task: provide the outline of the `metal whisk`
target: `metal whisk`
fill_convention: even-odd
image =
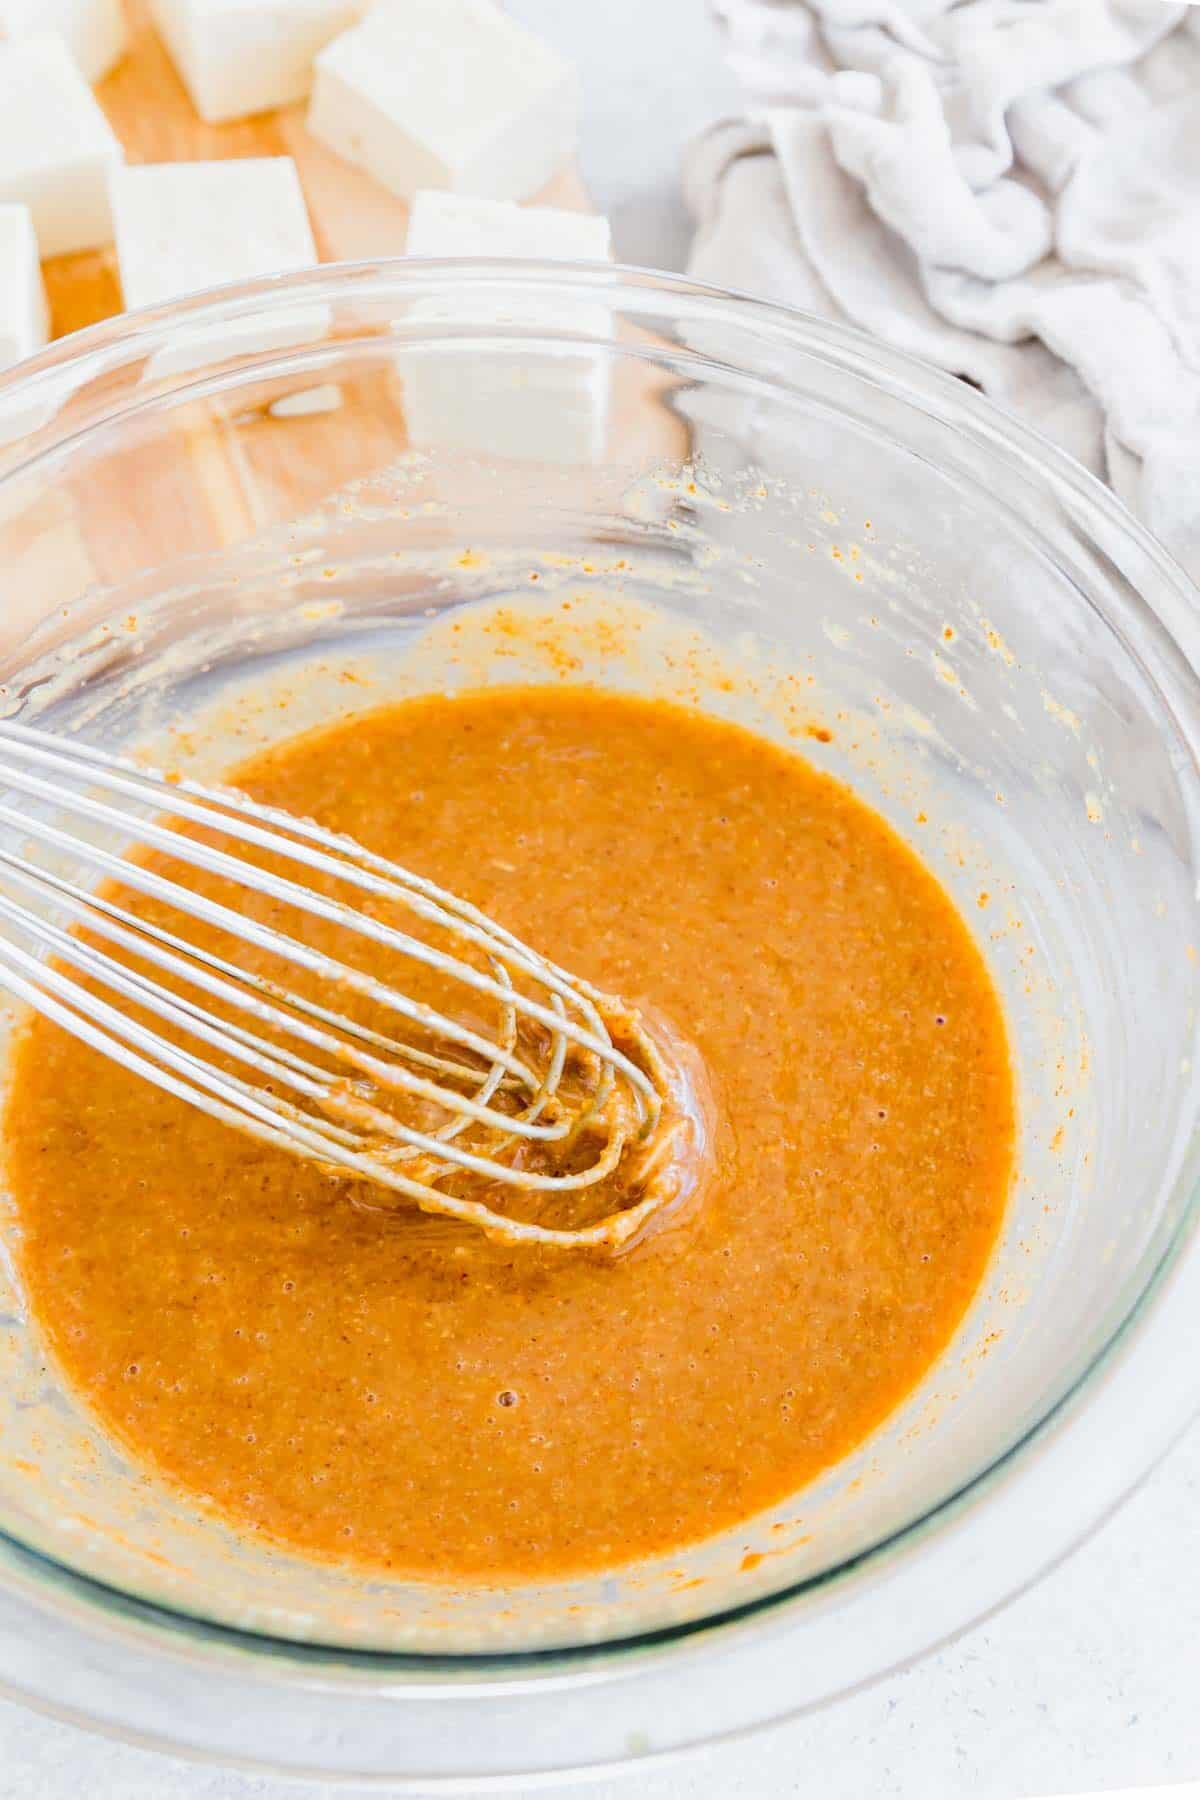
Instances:
[[[677,1195],[670,1150],[687,1123],[671,1071],[636,1013],[548,961],[471,905],[343,836],[229,790],[164,776],[116,756],[9,720],[0,723],[0,935],[0,985],[94,1048],[206,1113],[276,1147],[405,1195],[422,1209],[475,1224],[504,1241],[566,1246],[619,1245]],[[303,918],[344,932],[347,957],[356,941],[431,973],[440,986],[435,1004],[297,935]],[[508,1215],[502,1204],[517,1194],[572,1202],[611,1177],[611,1206],[600,1219],[563,1226]],[[271,901],[269,924],[237,904],[189,883],[194,871]],[[266,952],[281,976],[271,978],[242,951]],[[126,903],[130,890],[148,899],[148,918]],[[442,988],[465,1002],[457,1017],[442,1002]],[[399,908],[406,925],[377,916]]]

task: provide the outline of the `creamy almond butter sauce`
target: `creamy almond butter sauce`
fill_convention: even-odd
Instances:
[[[22,1270],[38,1318],[69,1379],[131,1453],[244,1528],[310,1553],[432,1578],[553,1576],[612,1566],[700,1539],[781,1500],[860,1442],[912,1388],[945,1346],[979,1284],[1004,1209],[1013,1151],[1013,1087],[999,1003],[977,948],[946,894],[896,835],[845,788],[764,739],[681,708],[593,691],[534,688],[413,701],[282,745],[236,772],[249,792],[343,830],[467,897],[556,960],[666,1021],[699,1056],[709,1092],[708,1169],[693,1204],[621,1257],[503,1247],[262,1147],[156,1091],[39,1019],[19,1044],[6,1122],[8,1177],[23,1225]]]

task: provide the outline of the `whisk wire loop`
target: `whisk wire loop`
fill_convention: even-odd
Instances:
[[[23,1002],[157,1086],[260,1139],[408,1196],[424,1209],[473,1223],[506,1241],[581,1246],[624,1243],[670,1198],[671,1183],[662,1179],[664,1110],[677,1130],[667,1065],[636,1014],[543,957],[470,903],[337,833],[228,789],[161,775],[105,751],[10,720],[0,720],[0,824],[19,837],[0,836],[0,981]],[[332,930],[428,970],[452,990],[496,1008],[491,1029],[424,999],[297,935],[306,917],[328,942]],[[581,1226],[547,1225],[500,1211],[492,1190],[563,1197],[595,1187],[642,1156],[645,1178],[628,1202]],[[261,957],[302,973],[317,995],[262,973]],[[167,909],[168,924],[121,903],[117,889]],[[233,891],[234,905],[192,884],[193,870]],[[261,897],[268,918],[289,917],[289,929],[236,904],[237,895]],[[406,909],[416,929],[403,929],[376,914],[385,908]],[[71,878],[79,865],[106,880],[106,892]],[[344,1009],[350,996],[371,1006],[373,1024]],[[342,899],[330,886],[354,892],[377,911]],[[308,886],[291,871],[311,872],[325,887]]]

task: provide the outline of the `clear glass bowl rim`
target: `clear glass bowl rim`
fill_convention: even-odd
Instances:
[[[1190,779],[1200,778],[1200,588],[1106,486],[1050,441],[961,381],[854,328],[748,294],[627,265],[468,258],[335,263],[204,291],[177,301],[120,315],[68,336],[0,375],[0,408],[22,394],[57,390],[68,374],[67,393],[146,358],[176,330],[225,325],[304,303],[414,298],[426,292],[495,288],[588,299],[619,311],[624,306],[723,322],[779,349],[816,360],[866,381],[1037,485],[1094,544],[1121,539],[1154,579],[1155,604],[1133,589],[1108,613],[1083,594],[1152,681],[1167,721],[1186,750]],[[560,1649],[445,1655],[346,1649],[225,1626],[193,1613],[136,1598],[0,1533],[0,1552],[20,1587],[100,1611],[114,1627],[148,1628],[163,1644],[210,1655],[251,1656],[260,1667],[319,1681],[414,1676],[424,1691],[478,1681],[495,1693],[509,1683],[558,1686],[593,1679],[612,1658],[723,1637],[918,1543],[1024,1461],[1054,1423],[1073,1413],[1138,1325],[1145,1323],[1159,1292],[1200,1228],[1200,1134],[1193,1128],[1177,1187],[1179,1223],[1130,1308],[1080,1377],[1053,1401],[1019,1441],[1002,1450],[951,1494],[855,1558],[744,1604],[656,1630]],[[122,389],[79,424],[56,434],[47,426],[27,457],[11,444],[0,456],[0,488],[143,405],[158,406],[224,386],[222,373],[197,369],[144,397]],[[353,338],[236,356],[239,374],[286,369],[347,348]],[[547,328],[515,333],[506,322],[502,336],[604,346],[615,340]],[[481,336],[480,325],[426,323],[419,337]],[[1178,1410],[1177,1431],[1200,1407],[1200,1368]],[[1117,1499],[1147,1471],[1145,1465],[1125,1470]],[[1083,1539],[1105,1509],[1081,1521],[1073,1542]],[[699,367],[721,366],[691,349],[684,358]],[[754,378],[786,391],[777,377],[749,369]]]

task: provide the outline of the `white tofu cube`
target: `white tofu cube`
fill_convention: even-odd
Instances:
[[[451,448],[474,454],[571,466],[594,461],[604,454],[610,380],[607,354],[555,345],[554,332],[607,338],[611,330],[611,310],[591,300],[555,295],[532,301],[524,293],[511,309],[464,288],[459,294],[415,301],[408,318],[488,326],[516,324],[526,332],[545,326],[547,339],[526,338],[485,350],[420,349],[398,359],[410,442],[421,448]],[[610,227],[603,217],[423,191],[413,200],[406,251],[413,256],[443,257],[468,256],[603,261],[610,255]]]
[[[363,0],[150,0],[154,19],[201,119],[213,124],[289,104],[305,97],[310,90],[314,58],[322,48],[359,18]]]
[[[49,333],[49,313],[31,215],[27,206],[3,203],[0,207],[0,369],[6,369],[46,344]]]
[[[123,293],[127,307],[147,306],[217,285],[314,265],[318,257],[294,161],[289,156],[129,166],[115,172],[112,187],[114,226]]]
[[[152,305],[223,284],[315,265],[316,250],[300,183],[292,159],[281,157],[133,166],[117,170],[111,187],[118,264],[125,303],[130,308]],[[301,304],[265,326],[261,318],[246,321],[244,328],[223,326],[217,338],[202,327],[181,333],[176,343],[154,358],[154,374],[178,372],[230,354],[311,341],[324,335],[329,310],[319,303]]]
[[[112,234],[108,190],[109,175],[123,160],[122,148],[61,37],[46,33],[0,46],[0,201],[22,202],[30,208],[42,258],[95,247],[108,242]]]
[[[392,191],[407,198],[424,187],[504,200],[526,199],[541,189],[574,151],[577,137],[578,79],[573,66],[486,0],[379,0],[360,25],[334,41],[317,58],[308,121],[310,132]]]
[[[86,81],[96,83],[116,64],[126,47],[127,37],[121,0],[0,0],[0,36],[12,40],[39,33],[53,32],[63,37],[72,56]]]
[[[510,203],[426,190],[416,194],[410,212],[406,249],[407,255],[436,258],[464,256],[577,261],[607,261],[611,254],[611,233],[608,219],[600,215],[540,207],[523,207]]]

